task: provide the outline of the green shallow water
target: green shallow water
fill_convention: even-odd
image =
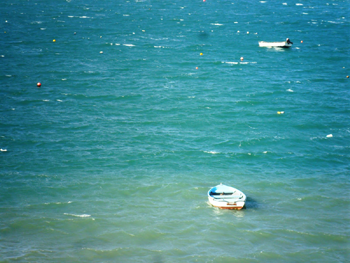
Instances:
[[[52,3],[41,1],[2,2],[0,45],[0,261],[5,262],[122,262],[347,262],[349,258],[349,136],[349,49],[349,1],[320,1],[273,3],[269,1],[232,2],[228,1],[162,1],[135,1],[99,2],[71,0]],[[224,211],[211,207],[207,200],[207,190],[220,183],[231,185],[247,194],[246,208],[239,211]],[[287,36],[295,43],[291,49],[273,49],[259,48],[258,41],[284,40]],[[41,89],[36,87],[37,81],[42,83]]]

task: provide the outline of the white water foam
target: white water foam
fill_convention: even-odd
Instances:
[[[82,215],[74,214],[64,213],[64,215],[76,217],[84,218],[89,217],[91,217],[91,215],[87,214],[80,214]]]

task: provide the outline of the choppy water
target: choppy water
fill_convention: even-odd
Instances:
[[[1,1],[0,20],[0,262],[264,262],[347,262],[349,258],[350,99],[349,95],[350,39],[349,1],[217,1],[77,1]],[[236,187],[248,195],[246,209],[239,211],[224,211],[211,207],[207,202],[207,189],[221,182]],[[257,41],[281,41],[288,37],[295,43],[291,49],[260,48]]]

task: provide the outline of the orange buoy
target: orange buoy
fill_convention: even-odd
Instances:
[[[303,41],[300,42],[303,43]]]
[[[41,87],[41,83],[39,81],[37,84],[38,89],[39,88]]]
[[[196,70],[198,70],[198,67],[196,67]]]

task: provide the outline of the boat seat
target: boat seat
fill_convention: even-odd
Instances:
[[[238,199],[242,197],[241,195],[233,195],[229,196],[225,195],[227,196],[223,195],[216,195],[211,197],[214,197],[212,198],[219,199]]]

